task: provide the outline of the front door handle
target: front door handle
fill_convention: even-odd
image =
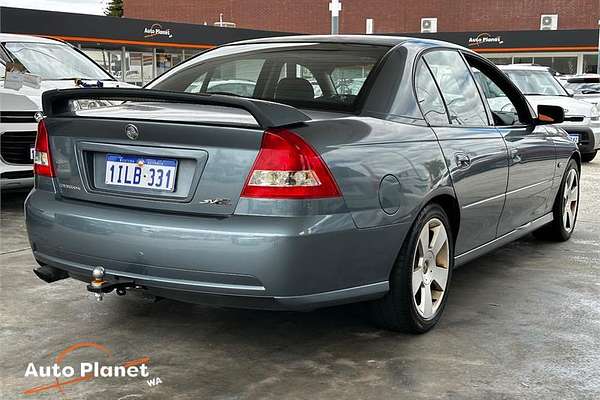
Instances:
[[[471,160],[469,156],[467,154],[463,153],[455,153],[455,158],[457,165],[459,169],[464,169],[469,168],[471,164]]]

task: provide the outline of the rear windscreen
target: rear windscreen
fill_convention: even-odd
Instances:
[[[148,86],[153,89],[193,93],[210,93],[246,97],[280,102],[299,107],[345,110],[353,109],[367,78],[375,65],[390,48],[382,46],[347,44],[263,43],[227,46],[207,52],[175,68]]]

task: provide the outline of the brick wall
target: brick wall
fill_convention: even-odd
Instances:
[[[365,33],[365,18],[374,18],[374,33],[419,32],[421,17],[438,17],[438,32],[469,31],[538,30],[541,14],[559,14],[559,29],[595,29],[600,18],[600,0],[483,0],[475,1],[453,0],[341,0],[343,9],[340,15],[340,33]],[[206,22],[210,25],[219,20],[219,13],[223,13],[225,21],[235,22],[239,28],[259,29],[308,33],[329,33],[330,25],[329,0],[280,0],[276,1],[258,0],[124,0],[124,17],[202,24]]]

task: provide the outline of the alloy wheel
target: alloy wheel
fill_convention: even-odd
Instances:
[[[438,218],[431,218],[423,227],[419,235],[415,251],[412,274],[412,295],[413,303],[419,315],[425,319],[430,319],[435,316],[441,304],[447,288],[450,261],[449,240],[444,224]]]
[[[568,174],[565,183],[563,195],[564,201],[563,218],[563,226],[566,231],[569,232],[573,231],[578,208],[578,202],[579,190],[577,173],[575,169],[571,169]]]

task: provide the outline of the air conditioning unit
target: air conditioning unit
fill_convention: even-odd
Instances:
[[[540,30],[557,30],[558,28],[558,14],[543,14],[540,18]]]
[[[421,21],[421,32],[424,33],[436,33],[437,31],[437,18],[422,18]]]

